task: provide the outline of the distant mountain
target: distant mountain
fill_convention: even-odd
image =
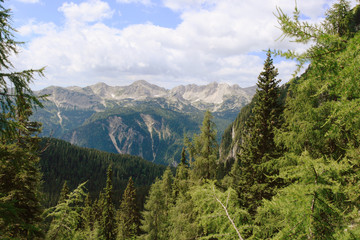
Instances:
[[[256,88],[241,88],[237,85],[213,83],[203,86],[193,85],[179,86],[169,90],[149,83],[142,80],[127,86],[111,86],[101,83],[86,87],[47,87],[36,94],[49,94],[48,101],[45,102],[45,108],[34,113],[34,119],[43,123],[43,136],[50,136],[63,139],[80,146],[89,147],[116,153],[126,153],[140,156],[150,161],[166,164],[176,164],[180,155],[184,134],[192,134],[198,131],[201,123],[204,111],[208,109],[213,112],[214,118],[218,128],[219,138],[225,129],[236,117],[242,107],[250,102]]]

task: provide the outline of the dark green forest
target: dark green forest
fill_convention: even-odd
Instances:
[[[1,68],[9,70],[0,74],[1,133],[0,156],[0,239],[142,239],[155,240],[180,239],[346,239],[360,239],[360,14],[360,4],[351,9],[348,1],[339,0],[325,12],[325,21],[316,25],[302,20],[300,12],[296,7],[291,17],[278,8],[275,13],[284,37],[309,47],[303,52],[268,50],[262,71],[258,75],[257,90],[252,102],[240,112],[237,118],[222,137],[222,143],[218,145],[216,127],[211,113],[206,111],[199,134],[184,137],[184,148],[176,170],[145,162],[137,157],[111,154],[72,146],[65,142],[53,139],[41,139],[37,137],[41,124],[29,120],[33,109],[41,106],[41,99],[47,96],[35,97],[28,85],[38,75],[42,76],[43,69],[20,72],[11,72],[9,54],[16,53],[16,45],[9,19],[9,10],[0,9],[1,24],[0,29],[2,38],[0,42]],[[277,56],[297,60],[299,68],[287,85],[281,86],[273,58]],[[305,72],[296,78],[302,67],[306,68]],[[6,87],[9,80],[16,88]],[[231,157],[228,152],[235,152]]]
[[[42,173],[42,187],[44,194],[44,206],[52,206],[56,205],[60,191],[65,181],[70,189],[75,189],[79,183],[87,182],[86,187],[91,198],[95,199],[106,184],[106,173],[109,165],[112,165],[113,173],[113,183],[114,201],[119,202],[127,184],[129,178],[132,177],[137,193],[138,207],[142,207],[151,184],[155,181],[156,178],[161,176],[167,167],[155,164],[136,156],[110,153],[104,152],[97,150],[78,147],[62,140],[43,138],[41,144],[42,153],[40,155],[40,169]]]

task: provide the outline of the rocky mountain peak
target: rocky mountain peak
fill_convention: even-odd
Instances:
[[[110,86],[104,83],[98,83],[84,88],[78,87],[70,87],[66,88],[56,87],[50,87],[40,91],[43,94],[50,94],[49,99],[58,105],[70,107],[73,106],[84,109],[92,108],[101,109],[101,106],[106,107],[106,104],[112,101],[116,104],[123,104],[123,101],[145,101],[159,99],[169,103],[173,106],[181,106],[180,111],[186,105],[202,110],[221,111],[240,109],[244,104],[249,102],[255,92],[256,87],[243,89],[237,85],[230,85],[226,83],[221,83],[213,82],[206,85],[198,85],[194,84],[186,85],[182,85],[169,90],[150,83],[144,80],[139,80],[127,86]]]

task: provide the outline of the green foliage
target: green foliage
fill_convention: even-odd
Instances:
[[[116,231],[117,227],[115,223],[115,208],[113,202],[113,195],[112,176],[113,174],[111,165],[109,165],[107,173],[106,187],[104,188],[104,192],[102,202],[102,215],[100,221],[100,228],[101,234],[105,240],[114,240],[116,237]]]
[[[198,226],[201,230],[201,232],[197,239],[234,239],[239,237],[237,230],[241,232],[245,231],[248,227],[249,219],[249,214],[239,206],[239,203],[236,191],[230,188],[225,192],[220,191],[215,187],[214,183],[208,183],[201,186],[195,186],[189,191],[194,205],[194,211],[198,213],[196,220]],[[226,212],[222,205],[222,204],[226,207]],[[232,226],[231,220],[235,223]],[[228,211],[229,216],[226,215]]]
[[[19,42],[14,39],[15,30],[11,25],[11,13],[9,9],[5,9],[0,1],[0,102],[0,217],[0,237],[6,239],[35,239],[42,236],[39,224],[41,220],[40,216],[42,211],[41,207],[39,203],[40,195],[39,189],[40,185],[40,174],[38,170],[38,139],[35,135],[39,132],[40,124],[28,120],[32,113],[32,109],[38,106],[42,106],[40,101],[44,96],[36,97],[31,90],[29,85],[34,79],[35,75],[43,76],[43,69],[37,70],[26,70],[18,72],[13,72],[13,66],[10,60],[12,55],[17,54]]]
[[[353,193],[358,194],[360,190],[356,190],[349,183],[359,178],[359,170],[353,171],[354,166],[351,162],[347,160],[340,163],[332,160],[318,159],[312,159],[306,151],[302,156],[290,155],[286,156],[282,161],[288,165],[282,168],[281,176],[289,180],[293,183],[279,192],[271,201],[266,200],[258,212],[256,220],[259,225],[255,234],[260,239],[330,239],[356,239],[360,237],[358,232],[354,231],[358,225],[359,219],[358,213],[354,215],[354,212],[358,211],[359,201],[352,199],[350,191],[356,191]]]
[[[14,38],[14,34],[16,31],[11,25],[11,14],[10,9],[5,9],[2,4],[1,0],[0,7],[0,32],[1,36],[0,45],[0,94],[0,136],[1,140],[6,142],[5,139],[13,139],[16,135],[18,129],[22,129],[25,127],[18,121],[18,117],[25,112],[34,107],[41,106],[40,99],[44,99],[45,96],[36,97],[30,88],[29,85],[33,80],[36,74],[42,76],[44,69],[36,70],[26,70],[19,72],[13,72],[12,70],[13,66],[10,60],[11,56],[18,53],[18,46],[22,42],[17,42]]]
[[[118,235],[117,239],[133,239],[139,234],[140,216],[139,212],[136,205],[136,192],[132,178],[130,178],[127,186],[124,192],[119,211],[118,215],[119,217]]]
[[[173,191],[173,184],[174,178],[169,167],[164,173],[161,180],[157,180],[151,187],[148,198],[145,204],[145,210],[143,213],[143,217],[141,229],[146,233],[140,237],[143,239],[150,239],[148,240],[157,239],[169,239],[169,230],[170,226],[169,217],[168,217],[170,208],[174,205],[175,201]]]
[[[325,14],[326,16],[326,20],[324,24],[323,25],[327,33],[340,36],[348,36],[354,32],[353,25],[352,27],[353,16],[351,11],[350,10],[350,5],[349,1],[343,0],[339,0],[339,2],[334,4]]]
[[[66,200],[67,199],[70,192],[70,191],[67,185],[67,181],[65,181],[61,190],[59,198],[58,203],[60,203]]]
[[[251,116],[246,123],[246,131],[243,132],[242,142],[240,148],[238,159],[233,166],[230,175],[232,177],[231,184],[238,192],[243,206],[247,207],[251,213],[255,212],[260,203],[263,198],[270,199],[274,190],[278,184],[270,177],[276,174],[276,170],[270,162],[280,154],[279,150],[275,144],[274,139],[274,132],[275,128],[280,126],[281,122],[281,117],[282,110],[280,100],[280,90],[278,86],[279,81],[275,79],[278,74],[277,69],[274,67],[270,52],[268,52],[264,65],[264,71],[260,73],[257,85],[258,87],[256,95],[256,100],[253,107]]]
[[[311,65],[305,74],[300,79],[294,79],[289,89],[289,93],[284,114],[285,119],[285,125],[281,132],[277,135],[277,142],[284,144],[288,150],[301,154],[305,148],[313,158],[318,158],[325,155],[337,159],[343,157],[347,149],[359,146],[359,134],[358,130],[360,126],[358,106],[359,102],[360,90],[358,82],[360,75],[358,68],[360,63],[359,46],[360,36],[358,31],[353,38],[344,40],[334,39],[333,41],[347,42],[340,48],[330,47],[319,44],[316,45],[317,57],[311,58]],[[307,52],[315,51],[315,49],[311,49]],[[326,33],[324,37],[330,35]],[[320,54],[325,51],[328,53]]]
[[[216,135],[215,124],[212,120],[213,118],[210,112],[206,111],[201,129],[201,133],[197,135],[195,134],[193,138],[193,143],[186,139],[185,143],[189,151],[191,158],[194,158],[194,162],[191,163],[192,170],[191,174],[194,179],[214,179],[216,176],[217,163],[218,153],[218,145],[216,139]]]
[[[0,211],[1,215],[0,222],[0,233],[2,237],[11,239],[22,238],[34,238],[42,236],[40,228],[41,216],[42,209],[39,202],[40,196],[40,174],[37,167],[38,158],[33,148],[30,143],[22,144],[16,142],[12,144],[0,144],[0,157],[1,161],[0,168]]]
[[[51,224],[46,236],[46,239],[74,239],[75,234],[81,220],[81,213],[82,208],[81,206],[83,202],[86,195],[84,188],[86,182],[79,185],[74,191],[69,194],[67,199],[58,203],[55,207],[48,209],[44,214],[47,218],[51,218],[52,220]]]

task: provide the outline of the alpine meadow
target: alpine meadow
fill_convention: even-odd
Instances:
[[[234,85],[213,83],[203,86],[191,84],[169,90],[141,80],[125,87],[110,87],[104,83],[83,87],[49,87],[39,91],[31,90],[32,83],[46,77],[46,67],[17,71],[13,61],[23,43],[16,40],[17,32],[14,27],[12,10],[7,8],[4,0],[0,1],[0,239],[28,239],[125,240],[129,239],[150,240],[234,239],[247,240],[263,239],[284,240],[360,240],[360,0],[354,7],[348,0],[337,0],[325,11],[321,22],[308,21],[296,4],[291,16],[279,6],[273,10],[282,34],[279,41],[286,39],[301,46],[302,51],[274,49],[265,50],[262,70],[258,74],[256,86],[244,88]],[[281,85],[277,63],[278,58],[296,61],[297,67],[292,78]]]

